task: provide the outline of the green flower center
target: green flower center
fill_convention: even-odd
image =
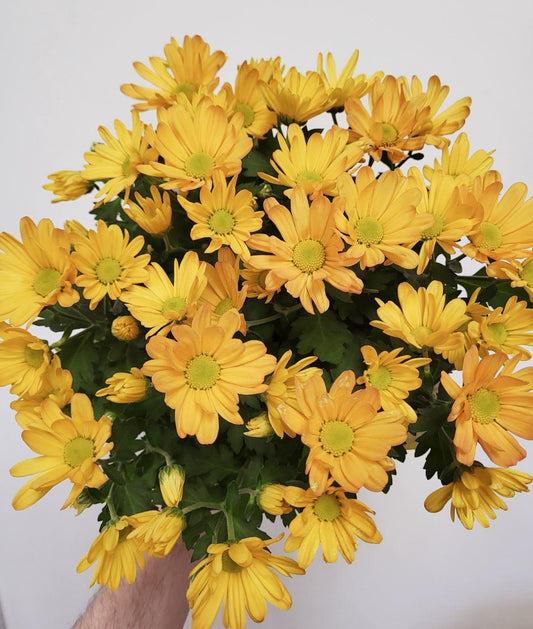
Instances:
[[[35,369],[39,369],[44,361],[44,351],[39,349],[33,349],[27,346],[24,349],[24,359],[27,364],[31,367]]]
[[[319,439],[322,449],[335,457],[339,457],[350,451],[353,445],[355,436],[352,428],[343,421],[337,420],[325,422],[320,431]]]
[[[303,272],[309,274],[310,274],[319,269],[324,265],[326,258],[326,253],[324,245],[319,241],[311,239],[307,239],[299,242],[293,247],[293,256],[292,260],[295,266]]]
[[[244,114],[244,119],[243,124],[245,128],[249,127],[254,121],[255,117],[255,113],[253,109],[249,104],[245,103],[237,103],[235,110],[236,112],[240,112]]]
[[[231,558],[229,555],[229,551],[225,550],[222,555],[222,567],[223,571],[231,573],[236,573],[240,572],[244,569]]]
[[[383,366],[379,366],[374,373],[367,375],[371,385],[379,390],[387,390],[390,385],[392,381],[392,376],[390,372],[387,368]]]
[[[355,224],[355,228],[357,232],[357,240],[360,244],[364,244],[368,247],[373,244],[377,244],[381,242],[383,238],[384,232],[382,224],[378,220],[369,216],[360,218]]]
[[[480,226],[482,234],[482,239],[481,246],[492,251],[496,249],[502,245],[503,239],[502,233],[500,227],[488,221],[483,221]]]
[[[497,393],[491,390],[485,388],[481,388],[473,394],[468,396],[467,397],[470,407],[473,421],[483,424],[489,424],[496,420],[500,407],[500,402]]]
[[[177,320],[181,318],[186,308],[187,303],[185,298],[180,296],[172,296],[163,302],[161,309],[161,313],[165,315],[169,320]]]
[[[316,499],[313,504],[313,511],[318,520],[330,522],[335,520],[340,516],[342,511],[340,503],[336,496],[332,494],[324,494]]]
[[[320,174],[315,171],[311,170],[306,170],[299,172],[296,178],[296,183],[299,184],[306,182],[318,183],[319,184],[323,182],[323,178]]]
[[[131,169],[131,164],[130,157],[127,157],[123,163],[121,168],[123,177],[127,177],[130,176],[132,168]]]
[[[490,340],[499,345],[502,345],[507,339],[508,335],[506,327],[503,323],[495,323],[487,326],[487,334]]]
[[[215,161],[213,157],[203,152],[198,152],[191,155],[185,160],[184,169],[187,175],[196,179],[204,179],[215,165]]]
[[[228,210],[222,208],[214,211],[209,217],[207,223],[212,232],[218,235],[226,235],[232,233],[236,223],[234,215]]]
[[[119,530],[118,544],[123,542],[126,541],[128,536],[134,529],[135,528],[130,525],[129,525]]]
[[[397,141],[399,136],[398,131],[392,124],[388,123],[382,123],[382,130],[383,134],[382,139],[382,146],[389,146],[393,144]]]
[[[63,457],[66,464],[73,468],[79,467],[86,460],[94,456],[95,448],[93,440],[91,439],[79,436],[74,438],[64,446]]]
[[[411,333],[415,340],[418,345],[422,347],[427,344],[427,340],[429,335],[433,333],[432,329],[424,325],[420,325],[412,329]]]
[[[36,276],[33,285],[34,290],[39,296],[46,297],[51,292],[61,287],[59,281],[61,274],[58,270],[51,268],[40,269]]]
[[[214,314],[220,316],[234,307],[232,302],[230,298],[226,296],[226,298],[220,301],[217,305],[214,310]]]
[[[442,216],[438,215],[434,215],[434,222],[433,226],[429,229],[422,232],[422,240],[430,240],[438,237],[441,233],[443,229],[443,220]]]
[[[195,92],[197,90],[197,86],[191,82],[184,82],[177,85],[173,90],[175,94],[184,94],[188,96]]]
[[[112,283],[120,278],[122,272],[122,268],[120,262],[114,258],[108,257],[100,260],[95,267],[95,273],[100,283],[107,285]]]
[[[528,286],[533,286],[533,260],[529,260],[523,267],[521,274],[520,272],[520,277],[526,282]]]
[[[221,369],[218,363],[211,355],[205,354],[199,354],[191,359],[187,362],[184,374],[185,379],[190,388],[200,390],[208,390],[212,388],[220,378]]]

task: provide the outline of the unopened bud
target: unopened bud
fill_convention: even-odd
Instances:
[[[112,323],[111,330],[112,335],[118,339],[124,341],[130,341],[136,338],[140,332],[139,326],[136,320],[130,315],[123,315],[125,316],[120,316],[114,319]]]
[[[162,496],[165,503],[168,507],[177,507],[181,501],[183,493],[183,489],[185,478],[185,471],[180,465],[175,464],[162,467],[159,472],[159,483]]]

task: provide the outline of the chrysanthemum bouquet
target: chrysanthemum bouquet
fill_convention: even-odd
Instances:
[[[437,475],[444,486],[425,499],[428,511],[439,511],[448,501],[464,526],[487,525],[505,498],[527,489],[531,476],[512,469],[527,454],[516,438],[533,439],[533,368],[523,366],[533,334],[533,205],[522,182],[505,189],[488,151],[471,151],[466,133],[449,140],[469,115],[470,98],[463,98],[440,111],[449,89],[433,75],[425,87],[418,78],[355,74],[356,51],[338,76],[332,56],[318,57],[317,71],[285,70],[280,59],[247,60],[238,67],[234,84],[218,85],[217,73],[227,58],[197,36],[165,45],[165,56],[134,67],[149,86],[126,84],[121,90],[136,101],[129,124],[116,120],[114,132],[102,127],[81,171],[56,171],[46,186],[61,202],[95,191],[92,228],[71,220],[59,229],[49,220],[21,220],[21,241],[6,233],[0,234],[0,380],[18,398],[12,403],[24,442],[38,455],[13,466],[12,475],[30,478],[13,497],[15,509],[28,508],[63,480],[70,489],[63,507],[99,506],[100,533],[77,567],[81,571],[96,563],[92,580],[115,590],[123,576],[131,584],[146,554],[163,558],[181,537],[196,561],[188,594],[194,627],[209,628],[222,604],[224,625],[241,629],[247,616],[262,621],[268,602],[287,610],[292,599],[277,575],[303,574],[320,549],[325,562],[352,561],[359,540],[376,544],[382,539],[372,517],[372,492],[387,491],[408,448],[424,458],[427,478]],[[296,559],[272,554],[261,522],[280,517],[288,531],[284,549]],[[417,167],[427,146],[440,151],[432,166]],[[30,324],[58,332],[55,342],[41,340]]]

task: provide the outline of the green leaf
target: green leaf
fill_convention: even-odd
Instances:
[[[314,354],[322,361],[337,364],[342,360],[345,348],[349,346],[353,338],[348,326],[337,318],[334,312],[330,310],[322,314],[306,315],[300,317],[293,323],[291,337],[298,337],[297,348],[301,355]]]
[[[95,370],[94,368],[99,359],[99,355],[94,343],[94,330],[88,330],[75,335],[67,340],[59,349],[59,355],[63,367],[67,369],[71,372],[73,379],[73,386],[74,390],[78,391],[83,388],[83,383],[89,383],[93,386]]]

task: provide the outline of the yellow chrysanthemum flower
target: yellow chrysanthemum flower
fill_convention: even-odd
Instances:
[[[103,529],[91,546],[88,552],[79,562],[76,569],[78,573],[84,571],[97,561],[91,580],[90,587],[96,582],[100,585],[104,585],[113,591],[117,589],[123,577],[131,584],[135,581],[137,570],[137,563],[142,570],[145,565],[145,558],[143,553],[139,548],[138,541],[129,537],[135,522],[133,517],[123,516],[118,520],[111,523]]]
[[[245,538],[237,542],[212,544],[207,549],[209,556],[198,564],[191,572],[191,583],[186,595],[192,612],[192,628],[199,629],[212,626],[220,607],[223,606],[222,621],[226,628],[237,629],[245,629],[246,612],[254,622],[263,622],[267,611],[266,601],[281,609],[286,610],[290,608],[293,600],[274,570],[285,576],[306,573],[293,559],[271,554],[267,546],[280,540],[281,536],[267,541],[254,537]]]
[[[43,185],[43,189],[51,191],[55,196],[51,203],[56,203],[62,201],[74,200],[88,193],[92,188],[92,184],[83,177],[81,171],[69,170],[61,170],[50,174],[47,178],[52,182]]]
[[[322,78],[317,72],[309,71],[303,76],[295,67],[291,67],[282,79],[274,77],[267,83],[260,84],[261,91],[270,109],[276,113],[280,122],[287,125],[296,122],[302,124],[315,116],[328,110],[330,106],[330,101],[326,87]]]
[[[378,391],[374,389],[365,389],[352,393],[355,383],[355,374],[351,371],[344,371],[336,379],[328,392],[322,377],[315,375],[304,384],[295,379],[296,395],[300,410],[288,407],[280,409],[286,423],[298,422],[298,414],[305,425],[301,439],[310,449],[306,464],[306,471],[309,475],[309,485],[316,496],[325,493],[330,475],[345,491],[357,493],[363,486],[372,491],[381,491],[388,481],[387,471],[394,469],[394,463],[387,455],[391,447],[405,442],[407,432],[405,418],[401,411],[395,410],[378,412],[381,406]]]
[[[340,175],[337,181],[339,196],[332,201],[336,212],[336,226],[350,246],[347,254],[357,260],[362,269],[384,263],[396,264],[405,268],[413,268],[418,264],[419,256],[406,245],[419,240],[423,231],[432,225],[434,219],[427,215],[417,214],[416,210],[421,194],[399,170],[389,171],[376,178],[371,168],[366,166],[359,171],[355,181],[347,174]]]
[[[134,62],[134,68],[141,77],[156,86],[156,89],[132,84],[125,84],[121,86],[121,91],[128,96],[145,102],[135,103],[134,108],[141,111],[157,108],[165,108],[174,104],[181,93],[189,97],[201,89],[207,92],[212,92],[217,87],[219,79],[215,76],[226,60],[226,55],[221,51],[210,52],[210,47],[199,35],[193,37],[185,36],[181,47],[174,38],[164,47],[165,58],[153,57],[149,59],[152,69],[140,62]]]
[[[374,81],[369,92],[369,112],[359,98],[350,98],[346,100],[345,105],[347,121],[352,133],[352,138],[361,142],[374,160],[380,161],[384,152],[392,163],[400,162],[407,157],[407,152],[421,149],[424,145],[424,136],[417,135],[417,130],[427,124],[430,110],[429,106],[419,110],[414,102],[408,98],[402,86],[402,81],[389,75],[383,79]]]
[[[459,177],[463,178],[466,177],[470,188],[474,179],[478,176],[484,176],[491,168],[493,164],[493,159],[491,156],[494,151],[487,152],[481,149],[476,151],[470,156],[470,145],[467,134],[463,132],[459,134],[451,147],[446,146],[442,147],[441,162],[435,159],[433,169],[428,165],[424,165],[423,170],[424,175],[428,181],[432,181],[434,172],[442,172],[446,175],[450,175],[455,178]]]
[[[419,252],[418,275],[423,272],[432,258],[437,244],[445,251],[451,255],[455,253],[456,243],[464,237],[470,234],[481,219],[481,212],[473,197],[466,195],[466,184],[461,185],[464,181],[438,171],[434,173],[428,189],[420,170],[414,167],[409,169],[408,175],[413,184],[421,193],[421,200],[417,207],[417,213],[424,215],[431,215],[434,220],[433,225],[421,233],[422,245]]]
[[[265,285],[268,290],[279,290],[283,285],[292,296],[299,299],[307,312],[314,313],[314,305],[319,312],[325,312],[329,306],[324,283],[326,281],[340,290],[350,293],[361,293],[363,284],[354,272],[346,267],[353,265],[355,259],[343,252],[344,246],[341,239],[335,231],[335,218],[336,210],[327,198],[320,194],[309,204],[305,191],[302,187],[295,187],[290,211],[272,198],[267,199],[264,204],[265,212],[278,229],[283,239],[262,234],[254,234],[247,243],[250,248],[267,252],[273,255],[255,255],[250,258],[249,264],[257,269],[270,271],[265,279]]]
[[[531,382],[520,377],[520,373],[513,373],[520,356],[516,356],[510,359],[503,353],[491,354],[480,359],[478,348],[473,345],[466,354],[463,367],[463,386],[458,385],[445,371],[441,375],[441,383],[454,402],[447,421],[455,421],[455,434],[453,442],[455,446],[457,460],[465,465],[472,466],[478,442],[493,462],[500,466],[511,467],[526,456],[526,452],[511,434],[511,432],[524,439],[533,439],[533,394],[530,390]]]
[[[179,195],[178,200],[187,213],[189,219],[195,223],[190,234],[192,241],[208,237],[211,241],[204,253],[211,253],[226,245],[230,247],[235,254],[241,256],[242,260],[247,260],[250,255],[246,242],[249,238],[251,233],[261,229],[263,212],[255,212],[253,194],[247,188],[236,192],[236,176],[228,182],[221,171],[217,171],[213,174],[212,185],[203,186],[200,191],[199,202],[191,202]]]
[[[527,360],[531,358],[531,354],[523,345],[533,345],[533,309],[528,309],[525,301],[518,302],[517,296],[512,296],[506,303],[504,308],[498,307],[482,318],[480,322],[480,337],[479,344],[484,351],[502,352],[508,355],[518,354],[521,360]]]
[[[271,290],[267,289],[265,282],[269,272],[269,269],[262,270],[251,268],[247,262],[244,262],[244,268],[240,269],[240,274],[244,280],[243,285],[243,289],[246,289],[246,294],[248,298],[265,299],[265,303],[269,303],[279,290],[273,289]]]
[[[92,151],[85,153],[84,157],[87,162],[82,174],[85,179],[91,181],[104,181],[105,183],[96,194],[96,198],[104,197],[99,203],[107,202],[123,191],[125,192],[125,199],[128,199],[130,189],[140,173],[139,168],[140,164],[147,164],[152,160],[157,159],[157,151],[149,146],[145,134],[147,127],[140,119],[137,111],[132,111],[132,131],[128,130],[120,120],[115,120],[114,127],[117,137],[114,137],[106,127],[102,126],[98,129],[100,135],[104,142],[95,144]]]
[[[62,409],[70,402],[74,393],[72,386],[72,375],[70,371],[62,368],[59,356],[54,355],[49,365],[44,372],[41,386],[38,392],[33,396],[25,395],[10,403],[10,407],[16,411],[16,421],[22,429],[27,428],[34,424],[40,425],[42,423],[41,410],[41,405],[44,400],[51,399]]]
[[[87,238],[80,237],[74,238],[75,250],[71,255],[80,273],[76,280],[77,285],[84,288],[83,296],[90,301],[89,306],[91,310],[95,309],[99,302],[107,295],[112,299],[118,299],[121,295],[122,291],[138,283],[144,282],[148,276],[146,268],[150,260],[149,254],[138,255],[144,244],[144,237],[138,236],[129,242],[129,232],[123,232],[115,223],[109,226],[102,220],[98,220],[96,231],[90,229]]]
[[[383,72],[378,72],[368,78],[363,74],[353,76],[354,71],[359,57],[359,51],[355,50],[350,57],[338,76],[337,75],[336,65],[332,54],[328,52],[326,56],[326,67],[324,70],[324,61],[322,53],[318,53],[317,64],[317,71],[322,78],[327,89],[330,102],[330,108],[334,110],[343,110],[345,102],[347,98],[360,98],[366,94],[373,82],[383,76]]]
[[[243,63],[248,64],[250,68],[258,70],[260,80],[266,83],[268,83],[273,80],[280,82],[282,81],[283,73],[285,68],[281,63],[281,57],[279,57],[264,59],[259,59],[259,60],[252,58],[248,61]]]
[[[279,175],[274,177],[266,173],[258,172],[259,177],[269,182],[289,189],[283,192],[290,198],[294,186],[301,185],[309,197],[314,198],[318,192],[332,196],[337,194],[337,179],[342,172],[352,173],[364,154],[364,150],[356,143],[348,144],[349,138],[349,131],[335,126],[328,130],[323,137],[320,133],[314,133],[306,140],[302,130],[298,124],[290,124],[287,133],[287,141],[280,132],[277,136],[280,149],[274,151],[270,162]]]
[[[144,327],[148,328],[147,338],[155,334],[166,334],[174,324],[191,318],[196,311],[199,299],[206,287],[207,279],[205,275],[206,263],[200,261],[196,252],[188,251],[179,263],[175,257],[172,278],[169,277],[160,265],[154,262],[147,267],[148,276],[144,285],[135,285],[121,295],[120,299],[124,302],[131,313]]]
[[[453,522],[458,515],[460,521],[465,528],[472,530],[475,520],[485,528],[489,527],[489,519],[496,519],[495,509],[507,510],[507,506],[500,496],[507,498],[513,497],[516,492],[529,492],[527,485],[533,481],[533,477],[524,472],[501,468],[488,468],[476,465],[470,470],[465,470],[457,480],[436,490],[426,498],[424,505],[429,512],[435,513],[443,509],[446,503],[451,499],[450,514]]]
[[[124,212],[147,233],[158,236],[162,236],[170,228],[172,220],[172,209],[168,192],[164,192],[162,196],[159,190],[156,186],[151,186],[150,191],[151,197],[142,197],[139,193],[135,193],[137,204],[129,200],[128,204],[124,207]]]
[[[44,307],[58,303],[63,307],[69,307],[78,302],[80,296],[73,286],[76,280],[76,268],[70,256],[70,237],[62,230],[55,228],[49,219],[42,219],[37,225],[28,217],[23,217],[20,222],[21,242],[6,232],[0,233],[0,319],[9,320],[12,325],[17,326],[33,322]]]
[[[359,500],[347,498],[343,490],[328,483],[324,492],[318,496],[310,489],[306,490],[296,487],[286,487],[284,491],[285,500],[294,507],[303,508],[303,511],[292,520],[289,526],[290,534],[285,543],[284,551],[289,552],[298,551],[297,562],[303,568],[307,568],[312,562],[321,545],[323,560],[328,563],[336,562],[340,553],[347,563],[352,563],[358,546],[357,537],[368,543],[381,543],[382,537],[370,515],[375,513]]]
[[[524,183],[517,182],[511,186],[499,200],[499,196],[503,186],[500,182],[493,183],[484,188],[480,195],[475,194],[476,181],[473,192],[484,210],[481,221],[469,236],[470,243],[462,247],[462,251],[468,256],[480,262],[485,264],[493,260],[525,257],[520,253],[531,247],[533,240],[533,198],[526,199],[528,189]]]
[[[237,112],[229,120],[222,107],[215,105],[209,96],[194,98],[192,104],[182,99],[178,103],[166,110],[160,110],[158,114],[160,121],[151,141],[165,162],[152,161],[149,166],[140,167],[141,172],[168,180],[159,186],[165,189],[179,188],[183,192],[201,187],[207,182],[211,180],[216,169],[221,169],[226,177],[238,174],[241,170],[241,160],[251,150],[253,142],[243,127],[243,114]]]
[[[0,343],[0,386],[12,385],[10,392],[18,396],[25,397],[38,395],[45,386],[51,361],[51,355],[48,343],[34,336],[25,330],[8,326],[0,332],[0,337],[4,339]]]
[[[262,487],[259,494],[257,496],[257,502],[261,509],[265,512],[272,515],[281,515],[289,513],[293,510],[293,507],[285,500],[284,493],[287,488],[286,486],[276,483],[271,483]]]
[[[398,286],[398,294],[399,306],[391,301],[385,303],[380,298],[375,299],[379,305],[377,312],[378,319],[369,324],[380,329],[390,336],[397,337],[419,349],[430,348],[437,354],[460,348],[463,344],[463,334],[459,331],[463,324],[467,324],[470,320],[466,313],[466,303],[461,299],[453,299],[446,303],[446,298],[444,294],[443,285],[440,281],[433,280],[427,288],[421,287],[417,290],[405,281]]]
[[[410,392],[419,388],[422,383],[419,377],[418,368],[431,362],[430,358],[412,358],[407,355],[399,355],[403,348],[398,348],[391,351],[383,351],[379,353],[370,345],[361,346],[361,353],[367,368],[357,380],[357,384],[364,384],[366,388],[375,388],[379,393],[381,406],[385,410],[400,410],[410,423],[415,422],[417,418],[414,409],[405,402]]]
[[[510,286],[514,288],[521,287],[526,291],[529,297],[530,301],[533,301],[533,255],[521,261],[517,259],[507,261],[501,260],[492,263],[486,267],[487,275],[498,278],[511,280]]]
[[[131,368],[129,372],[117,372],[105,381],[108,386],[99,390],[94,394],[98,397],[105,396],[107,400],[115,403],[126,404],[141,401],[146,397],[148,386],[148,382],[139,368]]]
[[[42,424],[30,426],[22,432],[22,438],[29,447],[41,456],[17,463],[10,470],[11,475],[16,477],[36,475],[16,493],[12,505],[16,510],[28,508],[56,485],[64,480],[69,479],[73,486],[62,508],[69,506],[79,495],[85,486],[99,488],[107,479],[96,461],[104,457],[113,447],[112,443],[107,442],[111,434],[111,420],[105,415],[95,422],[91,401],[86,395],[77,393],[70,400],[71,416],[65,415],[57,404],[51,399],[44,400],[41,406]]]
[[[463,126],[466,118],[470,113],[470,107],[473,100],[469,97],[464,97],[440,113],[438,111],[449,93],[449,86],[442,85],[438,76],[434,75],[429,78],[427,89],[424,91],[419,77],[413,76],[410,85],[406,77],[400,77],[403,89],[408,99],[413,101],[419,111],[429,106],[429,115],[427,119],[418,123],[415,127],[415,134],[425,137],[425,143],[441,148],[449,144],[449,140],[441,136],[452,134]]]
[[[225,95],[228,109],[233,112],[241,112],[244,116],[244,127],[249,135],[258,138],[263,138],[267,132],[275,126],[277,119],[275,113],[267,108],[267,104],[259,88],[261,77],[259,69],[251,67],[246,61],[238,67],[234,91],[229,84],[225,84],[221,90]]]
[[[238,408],[239,394],[248,395],[265,392],[267,385],[263,383],[265,376],[273,371],[276,362],[275,357],[268,354],[266,346],[260,340],[243,342],[233,337],[241,325],[240,315],[232,309],[221,316],[216,326],[211,325],[211,310],[207,305],[198,310],[191,325],[177,325],[172,328],[173,339],[157,336],[151,337],[145,349],[151,359],[144,364],[143,373],[151,378],[155,388],[165,394],[165,401],[168,406],[175,409],[176,428],[179,436],[195,435],[201,444],[212,444],[217,438],[219,426],[219,416],[232,424],[244,424]]]
[[[299,406],[296,398],[295,379],[303,383],[314,375],[322,375],[322,370],[315,367],[308,368],[309,365],[316,361],[316,357],[312,356],[300,360],[289,367],[287,366],[292,356],[292,350],[287,350],[279,360],[269,382],[268,388],[265,394],[269,421],[278,437],[283,438],[284,434],[293,437],[297,434],[301,434],[306,424],[299,415],[293,415],[290,419],[298,419],[296,424],[286,422],[280,410],[289,406],[299,411]]]

